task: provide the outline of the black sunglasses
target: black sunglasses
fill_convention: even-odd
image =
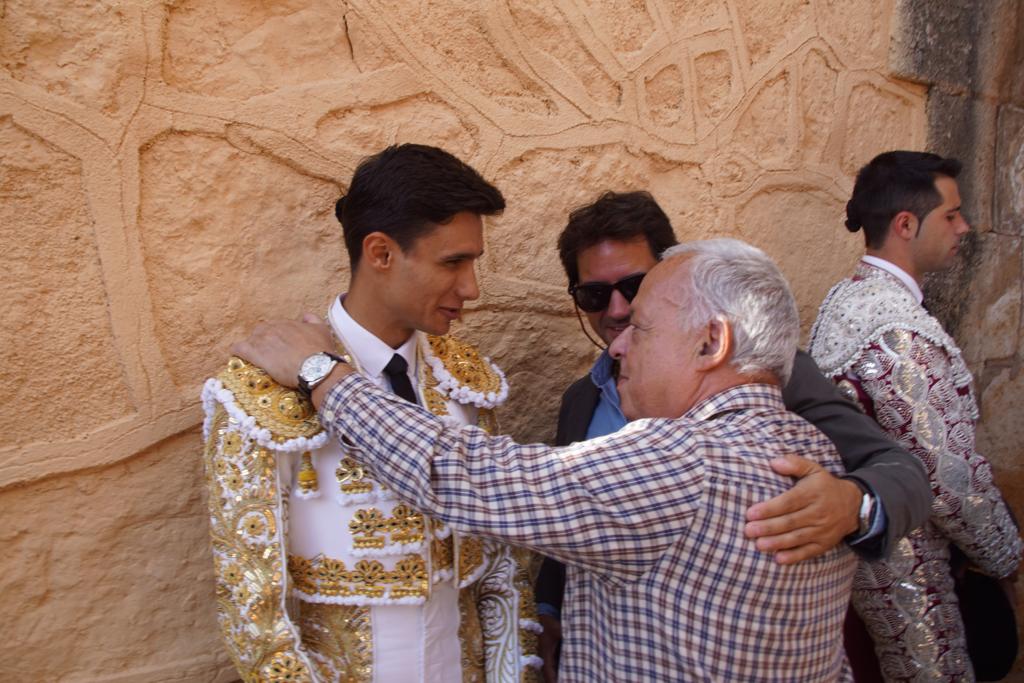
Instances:
[[[614,290],[618,290],[627,302],[631,302],[635,297],[646,274],[640,273],[622,279],[612,284],[602,283],[570,284],[569,292],[578,307],[585,312],[592,313],[601,311],[607,308]]]

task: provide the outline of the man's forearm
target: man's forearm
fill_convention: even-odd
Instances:
[[[504,528],[497,503],[487,500],[494,491],[472,480],[472,474],[455,474],[467,469],[461,460],[472,456],[477,463],[482,458],[477,449],[471,450],[460,438],[463,427],[455,428],[429,412],[379,389],[359,375],[343,372],[340,379],[333,377],[314,392],[313,400],[317,404],[321,423],[342,445],[351,456],[369,467],[383,484],[400,498],[416,508],[464,533],[495,537],[519,545],[530,545],[529,532],[519,528]],[[544,446],[520,446],[505,438],[499,438],[507,448],[530,449]],[[496,455],[501,460],[521,463],[526,455]],[[442,477],[445,481],[444,494],[435,495],[434,488]],[[522,496],[533,492],[530,486],[517,486],[518,491]],[[475,430],[481,439],[488,439],[484,432]]]
[[[609,438],[556,450],[542,444],[518,444],[507,437],[493,437],[478,428],[452,425],[423,409],[384,392],[358,375],[345,377],[329,389],[319,409],[321,422],[350,455],[368,466],[383,485],[414,507],[463,533],[493,538],[599,572],[635,577],[648,571],[674,537],[690,522],[701,481],[699,468],[690,468],[682,475],[679,468],[656,468],[654,476],[647,472],[653,451],[639,448],[630,440]],[[626,519],[620,512],[635,489],[645,485],[671,490],[658,504],[647,506]],[[589,481],[602,476],[605,485],[595,492]],[[634,532],[638,526],[651,532],[640,539]],[[601,460],[600,475],[593,468]]]

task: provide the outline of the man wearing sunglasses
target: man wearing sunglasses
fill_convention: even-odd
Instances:
[[[772,464],[777,472],[799,478],[791,492],[750,508],[746,532],[761,551],[774,552],[779,563],[790,564],[821,555],[845,539],[857,552],[873,558],[885,555],[893,542],[926,521],[932,497],[925,471],[902,449],[885,437],[876,424],[839,396],[808,355],[798,351],[792,377],[782,393],[787,408],[813,423],[835,443],[850,476],[838,479],[798,454]],[[626,424],[616,387],[617,365],[606,349],[630,324],[630,305],[646,273],[658,262],[658,255],[677,243],[669,218],[648,192],[605,192],[596,202],[573,211],[558,241],[559,255],[569,280],[569,290],[577,312],[603,344],[593,339],[580,317],[580,325],[587,337],[604,350],[588,374],[574,382],[565,392],[559,413],[556,446],[612,434]],[[546,558],[535,586],[539,617],[544,628],[539,645],[546,681],[556,680],[565,576],[564,565]]]

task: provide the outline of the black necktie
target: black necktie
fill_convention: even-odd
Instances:
[[[414,390],[406,372],[408,368],[408,364],[402,356],[396,353],[384,368],[384,373],[388,378],[394,393],[400,397],[415,404],[418,403]]]

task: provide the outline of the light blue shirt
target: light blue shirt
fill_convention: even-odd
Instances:
[[[627,421],[621,410],[619,397],[616,385],[616,379],[613,374],[614,361],[606,350],[598,358],[591,370],[590,377],[600,394],[599,399],[586,433],[586,440],[610,434],[617,431],[626,425]]]

